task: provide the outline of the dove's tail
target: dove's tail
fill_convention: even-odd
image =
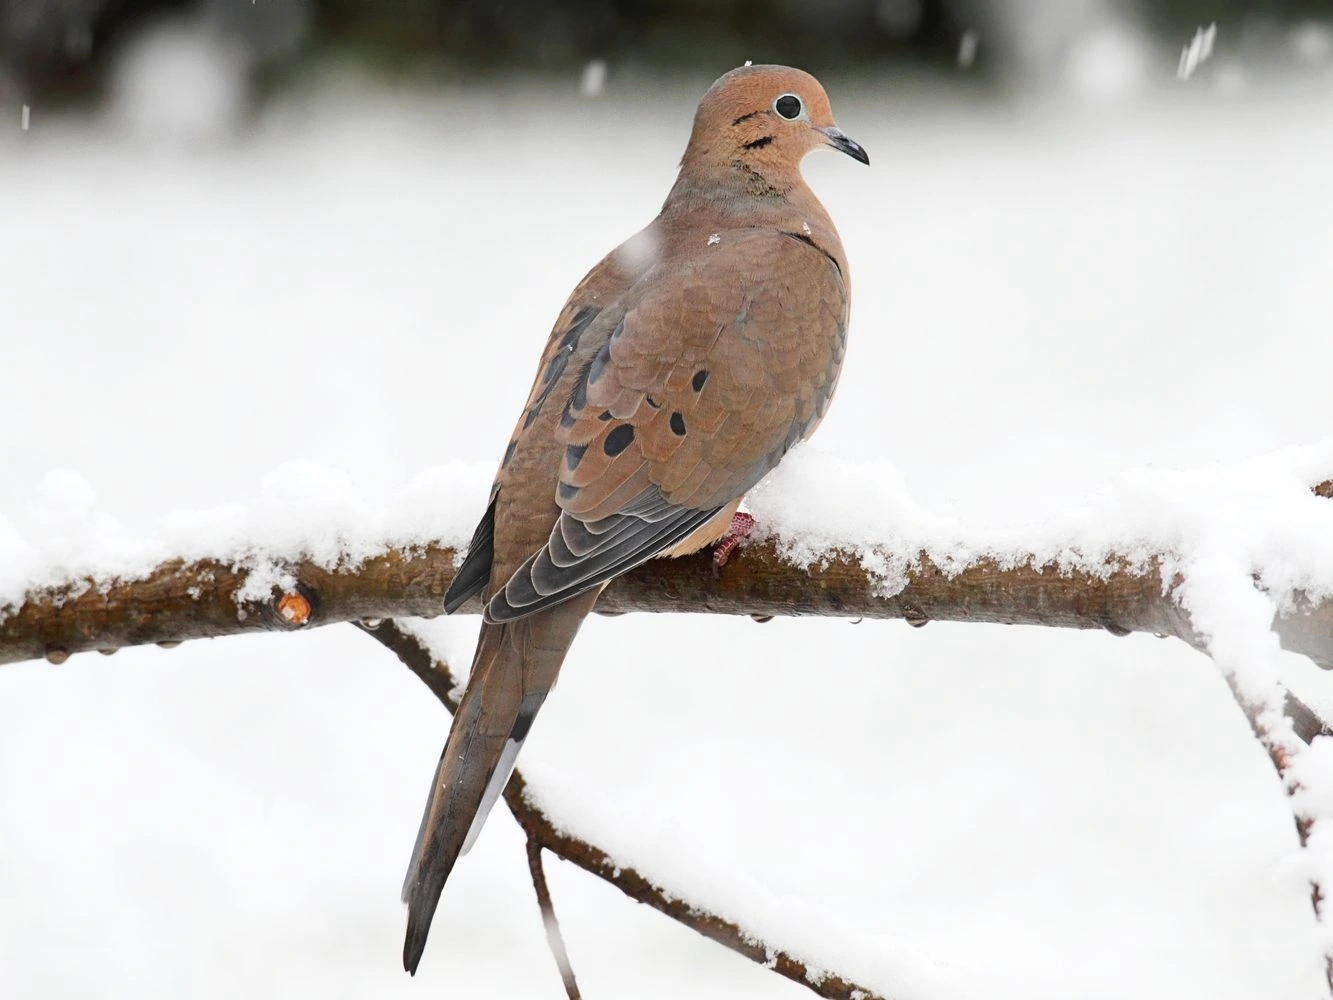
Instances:
[[[528,731],[555,680],[572,639],[598,595],[595,591],[530,617],[501,624],[483,623],[467,689],[456,714],[435,775],[401,895],[409,910],[403,958],[405,970],[414,974],[421,959],[430,925],[444,886],[458,857],[470,848],[506,783]]]

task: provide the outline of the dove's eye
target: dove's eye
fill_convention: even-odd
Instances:
[[[775,100],[773,107],[779,115],[788,120],[795,120],[803,114],[803,106],[799,97],[793,94],[788,93],[780,96]]]

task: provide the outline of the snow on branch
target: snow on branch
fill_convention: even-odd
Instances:
[[[923,550],[909,556],[883,547],[855,554],[831,549],[808,567],[793,561],[778,540],[770,539],[744,546],[715,577],[708,555],[648,563],[612,584],[596,607],[603,615],[636,612],[903,619],[920,626],[932,621],[985,622],[1106,630],[1117,636],[1139,631],[1177,637],[1197,646],[1201,642],[1176,596],[1184,578],[1157,556],[1144,561],[1110,552],[1097,568],[1073,568],[1056,560],[982,557],[965,564],[942,563]],[[60,662],[73,653],[264,631],[290,631],[342,622],[437,615],[462,551],[451,546],[429,545],[404,549],[392,548],[362,561],[329,566],[311,559],[277,557],[231,563],[215,559],[166,561],[137,579],[102,581],[87,577],[32,592],[0,621],[0,664],[42,658]],[[1333,602],[1295,594],[1273,621],[1284,648],[1307,655],[1322,667],[1333,668]],[[874,565],[896,562],[904,564],[901,588],[888,593]],[[475,599],[463,612],[479,613]],[[272,582],[257,589],[256,575]]]
[[[924,514],[878,481],[861,481],[854,525],[841,510],[844,495],[799,488],[800,475],[815,483],[854,474],[817,455],[773,486],[766,484],[752,501],[761,525],[777,529],[769,538],[746,545],[717,576],[706,556],[649,563],[612,584],[597,604],[599,613],[668,612],[904,619],[914,625],[943,621],[1025,624],[1174,636],[1202,650],[1207,644],[1181,600],[1190,563],[1180,538],[1203,508],[1215,520],[1235,520],[1232,505],[1253,513],[1260,505],[1248,494],[1233,502],[1191,479],[1188,500],[1152,497],[1152,507],[1172,506],[1171,517],[1124,509],[1144,505],[1141,484],[1110,513],[1093,509],[1071,524],[990,540]],[[258,539],[243,539],[226,554],[144,561],[143,554],[170,550],[162,543],[138,545],[132,569],[66,571],[48,565],[7,607],[0,589],[0,664],[43,658],[58,664],[74,653],[263,631],[291,631],[335,623],[437,615],[462,553],[457,545],[423,539],[419,524],[435,511],[470,505],[448,502],[448,477],[416,502],[415,532],[388,518],[383,538],[353,535],[351,524],[386,525],[356,508],[340,508],[322,528],[299,493],[284,506],[262,505],[250,516]],[[1313,538],[1304,546],[1301,532],[1315,529],[1279,505],[1275,513],[1258,510],[1250,529],[1260,540],[1229,548],[1249,578],[1274,587],[1272,631],[1283,647],[1333,669],[1333,580],[1321,581],[1291,562],[1333,567]],[[1285,708],[1297,735],[1307,742],[1326,728],[1317,714],[1287,695]],[[1312,500],[1333,496],[1333,478],[1279,492],[1286,503],[1294,492]],[[1129,513],[1153,525],[1115,545]],[[1333,505],[1315,502],[1324,538],[1333,519]],[[1278,550],[1284,565],[1263,565],[1264,548]],[[330,484],[318,476],[311,487],[325,500]],[[1246,484],[1273,470],[1241,469]],[[226,539],[244,534],[229,522]],[[1271,537],[1279,521],[1288,536]],[[466,520],[452,529],[461,538]]]

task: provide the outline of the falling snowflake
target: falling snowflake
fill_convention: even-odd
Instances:
[[[607,75],[607,63],[602,60],[593,60],[585,65],[581,78],[580,89],[583,96],[588,97],[595,97],[601,95],[604,89]]]
[[[1190,44],[1183,48],[1177,72],[1178,80],[1188,80],[1199,66],[1211,56],[1216,35],[1216,24],[1212,23],[1206,29],[1198,28]]]
[[[957,59],[958,65],[964,69],[969,68],[974,64],[977,54],[980,40],[977,32],[969,29],[960,37]]]

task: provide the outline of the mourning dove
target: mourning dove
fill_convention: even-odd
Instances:
[[[468,685],[437,768],[402,893],[409,910],[404,967],[415,974],[442,889],[459,855],[470,847],[507,780],[522,745],[585,616],[609,581],[654,557],[685,555],[725,536],[742,497],[823,418],[843,363],[849,313],[849,288],[844,251],[833,223],[800,174],[799,163],[812,150],[831,147],[868,164],[866,151],[837,128],[823,87],[806,72],[781,66],[746,66],[722,76],[702,98],[675,184],[655,221],[600,262],[576,287],[557,320],[467,555],[445,597],[446,613],[480,592],[484,618]]]

